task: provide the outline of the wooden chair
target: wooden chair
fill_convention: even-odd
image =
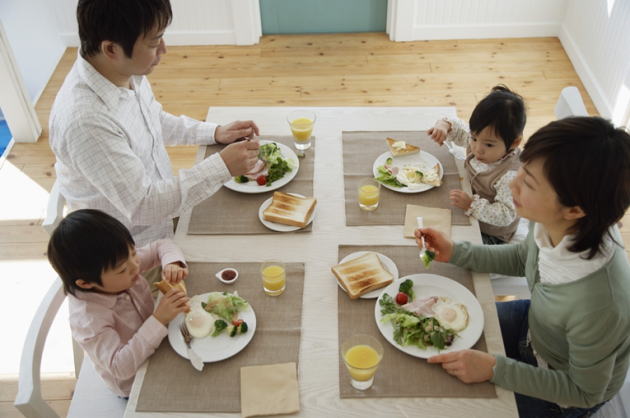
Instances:
[[[50,236],[63,217],[63,213],[65,204],[65,198],[60,194],[58,179],[54,183],[50,193],[47,205],[46,216],[43,222],[42,226]]]
[[[19,374],[18,391],[14,405],[26,418],[45,418],[58,417],[57,413],[42,399],[40,371],[42,355],[46,338],[52,323],[65,298],[61,279],[55,279],[40,305],[29,328],[22,352]],[[67,417],[114,418],[123,416],[127,402],[117,396],[107,388],[102,380],[95,371],[92,363],[87,356],[80,366],[73,396]]]

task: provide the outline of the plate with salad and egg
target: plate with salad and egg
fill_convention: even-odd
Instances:
[[[375,305],[375,318],[378,329],[388,342],[400,350],[415,357],[426,358],[442,353],[470,348],[477,342],[483,332],[484,320],[482,308],[475,296],[466,288],[452,279],[433,274],[413,274],[396,280],[383,290]]]
[[[297,156],[291,148],[281,143],[268,140],[260,140],[260,144],[258,160],[254,167],[250,172],[243,175],[234,177],[224,184],[225,187],[238,192],[251,194],[268,192],[278,189],[289,183],[297,174],[299,167],[299,161]]]
[[[231,357],[239,352],[249,344],[256,330],[256,315],[250,304],[235,292],[210,292],[193,296],[190,300],[191,311],[186,314],[180,314],[169,323],[168,330],[168,338],[171,345],[177,354],[188,359],[187,348],[180,331],[181,324],[185,321],[188,329],[193,338],[191,345],[192,349],[200,356],[203,362],[217,362]]]
[[[431,154],[418,148],[412,153],[408,153],[396,156],[395,149],[390,145],[390,151],[385,152],[377,157],[373,165],[373,174],[376,180],[380,182],[384,187],[397,192],[406,193],[417,193],[426,191],[436,187],[440,186],[443,175],[443,167],[437,158]]]

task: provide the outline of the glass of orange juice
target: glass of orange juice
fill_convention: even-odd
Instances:
[[[316,117],[314,112],[306,110],[297,110],[290,113],[287,117],[287,121],[291,129],[295,142],[294,144],[296,149],[301,152],[311,147],[311,136]]]
[[[267,295],[274,296],[279,296],[284,292],[286,285],[286,276],[284,263],[276,260],[269,260],[262,263],[260,271],[264,290]]]
[[[360,208],[366,211],[372,211],[376,210],[379,204],[380,192],[380,183],[372,178],[368,178],[360,181],[358,188],[358,201]]]
[[[341,353],[346,367],[351,377],[351,383],[354,388],[360,390],[365,390],[371,387],[379,364],[383,356],[383,347],[377,339],[369,335],[358,334],[343,342],[341,349]]]

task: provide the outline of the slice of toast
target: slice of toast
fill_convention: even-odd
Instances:
[[[440,166],[441,165],[437,164],[430,170],[425,171],[421,181],[423,183],[431,185],[438,187],[441,185]]]
[[[286,225],[294,226],[302,228],[306,226],[314,210],[316,203],[316,198],[309,198],[299,197],[276,191],[274,192],[271,205],[263,211],[263,218],[268,221]]]
[[[386,286],[393,281],[393,277],[383,266],[379,258],[375,253],[369,252],[359,257],[334,266],[330,269],[337,278],[339,282],[346,291],[351,299],[355,299],[366,293]]]
[[[389,149],[393,156],[397,156],[408,155],[420,152],[420,148],[414,145],[408,144],[404,141],[398,141],[389,137],[385,139],[389,148]]]

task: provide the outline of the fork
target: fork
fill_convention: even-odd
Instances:
[[[182,322],[180,326],[180,331],[187,347],[187,353],[192,365],[199,371],[203,371],[204,364],[202,360],[198,354],[192,349],[191,344],[192,338],[193,338],[188,329],[185,322]]]

